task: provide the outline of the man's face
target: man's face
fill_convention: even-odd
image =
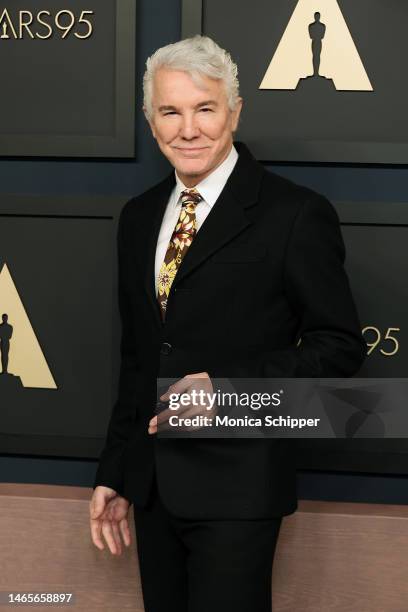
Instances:
[[[196,185],[215,169],[227,156],[231,148],[233,140],[233,133],[236,129],[242,104],[241,97],[234,112],[229,109],[224,82],[218,79],[213,79],[202,75],[199,88],[194,82],[189,74],[183,71],[160,68],[156,73],[153,85],[153,113],[149,123],[154,137],[163,153],[176,170],[179,177],[188,188]]]

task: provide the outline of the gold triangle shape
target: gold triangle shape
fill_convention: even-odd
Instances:
[[[323,39],[319,75],[333,81],[336,91],[374,91],[337,0],[299,0],[260,85],[258,89],[269,89],[292,90],[296,89],[300,80],[313,75],[313,56],[311,42],[308,27],[314,20],[315,13],[320,11],[321,21],[327,28]]]
[[[51,389],[56,389],[57,387],[29,319],[7,266],[5,263],[0,273],[0,324],[3,313],[8,315],[8,322],[13,328],[9,351],[8,372],[20,378],[24,387]]]

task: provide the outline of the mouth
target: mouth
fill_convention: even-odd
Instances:
[[[177,151],[181,152],[182,153],[194,153],[205,150],[205,149],[209,147],[175,147]]]

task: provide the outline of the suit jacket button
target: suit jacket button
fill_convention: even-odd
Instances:
[[[172,350],[172,346],[170,343],[164,342],[161,346],[161,354],[165,355],[169,355],[170,354]]]

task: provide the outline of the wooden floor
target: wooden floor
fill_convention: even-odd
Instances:
[[[274,563],[273,582],[274,612],[408,612],[408,507],[402,506],[300,501],[298,512],[283,519]],[[89,505],[92,489],[44,485],[0,484],[0,592],[42,593],[73,593],[76,601],[72,606],[35,606],[36,611],[69,610],[92,612],[144,612],[135,545],[135,538],[132,513],[130,523],[134,545],[119,557],[112,557],[107,548],[101,552],[91,542],[89,528]],[[0,610],[13,608],[0,606]]]

